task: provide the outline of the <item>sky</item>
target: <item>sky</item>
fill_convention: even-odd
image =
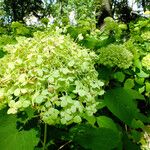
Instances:
[[[128,0],[129,7],[130,6],[133,10],[134,11],[142,11],[142,9],[143,11],[142,6],[141,7],[139,6],[138,5],[136,1],[137,0]]]

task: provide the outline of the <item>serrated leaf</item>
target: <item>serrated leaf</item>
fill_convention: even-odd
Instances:
[[[95,128],[88,126],[82,126],[78,128],[77,129],[78,132],[74,135],[74,139],[73,140],[82,146],[87,149],[96,150],[111,150],[116,147],[117,147],[119,142],[120,142],[120,138],[119,134],[118,134],[114,131],[110,129],[104,128]]]
[[[16,129],[16,123],[17,119],[15,115],[5,115],[7,114],[1,111],[0,114],[0,148],[3,150],[33,150],[36,145],[37,145],[39,140],[36,135],[37,135],[37,133],[34,129],[30,130],[27,131],[23,130],[20,131]]]
[[[139,109],[137,108],[137,104],[135,100],[136,99],[143,99],[143,96],[136,91],[131,89],[118,88],[108,91],[105,95],[104,100],[106,104],[106,105],[111,112],[121,120],[126,123],[126,124],[131,125],[133,119],[138,119],[144,121],[148,121],[143,114],[139,113]]]
[[[133,127],[131,128],[138,129],[139,128],[143,129],[144,127],[144,125],[142,121],[133,119],[132,122],[131,126]]]
[[[106,116],[100,116],[95,119],[97,119],[97,123],[99,127],[102,127],[114,130],[114,131],[118,132],[118,130],[116,126],[116,125],[112,119]]]

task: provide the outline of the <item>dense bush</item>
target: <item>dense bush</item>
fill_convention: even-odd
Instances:
[[[149,37],[150,19],[141,19],[127,25],[122,23],[118,23],[109,17],[104,20],[104,24],[101,29],[94,29],[90,30],[90,26],[82,24],[78,26],[68,26],[54,30],[55,26],[42,32],[34,32],[37,30],[44,30],[44,28],[28,27],[19,23],[15,22],[10,27],[10,34],[5,32],[0,39],[0,47],[3,52],[4,57],[0,59],[0,109],[2,109],[0,116],[0,147],[4,150],[12,150],[55,149],[71,149],[75,150],[79,149],[106,150],[110,150],[114,149],[119,150],[130,150],[134,149],[149,150],[150,122],[150,48],[150,41]],[[32,32],[25,32],[30,30]]]

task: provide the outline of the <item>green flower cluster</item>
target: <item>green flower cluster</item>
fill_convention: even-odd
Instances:
[[[123,46],[121,45],[116,45],[112,44],[108,46],[100,49],[99,52],[99,64],[102,64],[106,66],[113,67],[117,66],[117,67],[125,69],[129,68],[132,64],[133,54]]]
[[[146,41],[150,41],[150,31],[147,31],[145,32],[140,36]]]
[[[142,60],[142,64],[146,69],[150,70],[150,54],[147,54]]]
[[[149,127],[145,127],[149,130],[143,132],[141,136],[140,142],[141,144],[141,150],[149,150],[150,148],[150,137],[149,139],[150,135]]]
[[[25,108],[30,107],[38,111],[43,121],[51,125],[59,124],[63,124],[80,123],[84,116],[90,116],[97,111],[97,105],[100,103],[96,101],[97,96],[104,94],[102,87],[104,84],[102,81],[98,80],[98,74],[94,67],[94,63],[96,56],[94,52],[91,52],[86,49],[82,48],[71,40],[70,36],[61,35],[59,29],[57,28],[58,31],[54,31],[36,32],[33,38],[18,38],[18,43],[15,45],[8,45],[4,48],[8,53],[5,57],[1,59],[0,64],[0,105],[8,104],[9,108],[8,110],[8,114],[14,114],[19,111],[23,111]]]

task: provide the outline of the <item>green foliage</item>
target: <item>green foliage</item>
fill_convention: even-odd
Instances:
[[[108,117],[104,116],[100,116],[98,117],[97,118],[97,122],[99,127],[101,127],[111,129],[117,132],[118,132],[117,126],[116,125],[113,120]]]
[[[134,80],[129,78],[129,79],[126,80],[124,84],[124,87],[128,89],[132,89],[133,88],[135,84],[134,85]]]
[[[23,24],[19,22],[12,22],[11,27],[13,34],[21,36],[31,36],[32,34],[31,30]]]
[[[146,120],[146,117],[139,113],[139,111],[137,107],[137,103],[136,103],[135,99],[144,99],[144,97],[137,92],[137,91],[129,89],[117,88],[118,89],[113,89],[109,91],[105,94],[105,98],[104,98],[106,105],[111,112],[115,115],[121,120],[130,126],[132,126],[133,121],[134,119],[141,120],[145,122],[149,122],[147,118]]]
[[[3,34],[0,38],[0,48],[1,48],[6,45],[8,44],[12,44],[16,42],[13,36],[9,35],[7,35]]]
[[[72,133],[74,134],[74,138],[73,140],[80,144],[82,146],[87,149],[96,150],[100,150],[98,149],[105,150],[112,150],[112,149],[117,147],[120,140],[120,137],[118,133],[108,128],[93,128],[89,126],[80,126],[76,128],[76,130]]]
[[[127,134],[124,134],[123,138],[124,146],[126,150],[132,150],[130,149],[135,150],[140,150],[140,146],[138,145],[129,138]]]
[[[37,136],[37,131],[36,131],[33,129],[27,131],[22,129],[18,130],[17,128],[16,130],[17,118],[17,117],[13,115],[7,115],[6,112],[2,111],[0,111],[0,144],[1,149],[6,150],[24,150],[28,149],[29,150],[33,150],[36,145],[38,144],[39,140]]]
[[[141,150],[149,150],[150,148],[150,142],[149,138],[150,134],[150,127],[148,126],[146,126],[140,140],[140,142],[142,145],[141,146]]]
[[[49,21],[49,19],[47,18],[43,18],[40,20],[42,24],[43,23],[46,27],[48,25]]]
[[[93,5],[93,1],[73,1],[58,1],[50,5],[56,10],[55,14],[56,18],[52,28],[40,33],[38,30],[42,31],[47,27],[48,19],[44,17],[41,21],[46,25],[43,27],[27,26],[19,22],[14,22],[9,26],[0,26],[0,57],[2,57],[0,63],[0,109],[7,108],[7,115],[2,112],[0,112],[0,133],[1,137],[0,148],[5,149],[71,149],[75,150],[77,149],[110,150],[114,149],[121,150],[123,149],[128,150],[149,149],[149,134],[150,112],[149,108],[150,104],[150,83],[149,54],[150,50],[149,31],[149,19],[143,19],[127,25],[123,23],[115,21],[109,17],[104,20],[104,23],[100,29],[95,29],[95,18]],[[68,15],[72,10],[78,15],[74,16],[78,24],[73,26],[69,24]],[[56,27],[55,23],[63,27],[61,28]],[[17,113],[17,117],[13,115],[8,115]]]
[[[107,47],[103,48],[102,47],[99,51],[99,59],[98,63],[101,64],[106,65],[104,66],[115,67],[117,66],[117,67],[126,69],[130,67],[132,65],[132,61],[133,57],[132,53],[129,51],[124,47],[120,45],[116,45],[112,44],[113,45],[108,45]]]
[[[114,78],[119,81],[122,82],[123,82],[125,78],[125,74],[121,72],[117,72],[115,73],[114,74]]]
[[[42,120],[47,123],[52,125],[57,124],[63,124],[80,123],[85,115],[90,116],[96,113],[99,102],[96,102],[96,98],[104,93],[101,87],[105,84],[103,82],[97,79],[98,75],[94,67],[94,60],[96,55],[94,53],[82,48],[73,42],[68,36],[60,35],[58,28],[56,33],[55,31],[39,32],[35,33],[34,38],[17,38],[18,42],[16,45],[8,45],[4,48],[9,54],[1,59],[0,66],[1,66],[0,71],[0,82],[2,94],[4,96],[1,100],[1,104],[8,102],[9,107],[8,114],[14,114],[30,106],[37,110],[40,114]]]

